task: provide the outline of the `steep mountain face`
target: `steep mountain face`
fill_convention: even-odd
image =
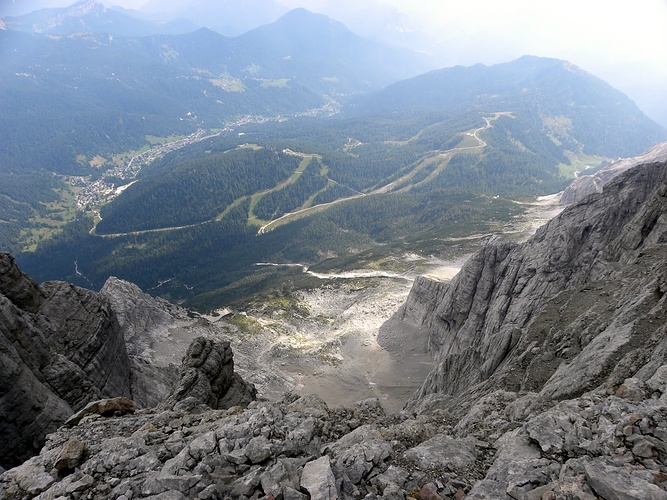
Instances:
[[[538,231],[529,241],[518,246],[510,244],[488,245],[471,258],[451,283],[434,283],[424,279],[418,281],[401,314],[403,322],[430,330],[430,345],[439,363],[409,404],[412,409],[436,400],[453,410],[463,412],[490,391],[500,388],[512,391],[533,391],[546,400],[571,398],[593,389],[602,388],[614,391],[628,377],[650,378],[665,360],[665,292],[667,288],[667,182],[667,165],[663,162],[638,166],[615,178],[605,186],[604,191],[568,208]]]
[[[101,294],[62,282],[48,282],[38,285],[28,276],[20,271],[11,255],[2,252],[0,259],[0,335],[2,361],[0,407],[5,425],[0,444],[1,465],[15,464],[38,451],[44,441],[44,436],[62,424],[71,414],[91,401],[105,397],[131,397],[139,407],[153,406],[163,401],[178,380],[178,368],[162,363],[157,367],[147,353],[153,345],[159,326],[173,323],[174,318],[157,306],[155,300],[130,284],[110,277]]]
[[[107,300],[98,294],[60,282],[46,283],[39,286],[19,270],[10,254],[1,254],[0,259],[0,325],[2,348],[2,392],[0,400],[5,427],[0,444],[3,465],[14,464],[37,451],[43,442],[44,434],[53,430],[73,412],[92,400],[107,396],[131,396],[130,377],[130,366],[121,329]]]

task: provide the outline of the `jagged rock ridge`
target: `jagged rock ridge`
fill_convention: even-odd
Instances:
[[[123,396],[129,398],[140,408],[155,406],[163,402],[177,384],[179,377],[178,367],[152,357],[153,345],[167,337],[166,329],[186,313],[165,301],[150,297],[133,284],[111,277],[99,293],[60,282],[49,282],[39,285],[21,271],[11,255],[2,252],[0,256],[0,410],[4,427],[0,437],[0,466],[16,465],[39,451],[47,433],[52,432],[75,412],[92,401],[102,398]],[[215,399],[232,404],[247,404],[254,395],[254,387],[245,383],[234,371],[231,350],[227,344],[224,358],[212,360],[205,356],[200,359],[210,369],[219,369]],[[205,384],[206,375],[199,378],[200,384]],[[207,398],[200,402],[212,404]]]
[[[525,244],[488,245],[471,258],[451,283],[434,283],[419,279],[401,314],[404,321],[430,330],[429,342],[440,363],[409,404],[413,408],[435,393],[449,409],[466,410],[479,398],[495,389],[539,391],[545,398],[560,399],[578,396],[601,385],[614,390],[625,378],[634,376],[643,368],[644,378],[651,376],[664,360],[665,292],[667,288],[667,191],[665,162],[638,166],[612,180],[602,193],[570,207],[543,227]]]

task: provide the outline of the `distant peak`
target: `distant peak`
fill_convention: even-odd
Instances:
[[[80,0],[67,8],[67,15],[84,15],[94,11],[103,11],[107,8],[101,3],[96,0]]]
[[[317,15],[303,7],[299,7],[294,9],[293,9],[286,13],[283,17],[302,15]]]
[[[306,19],[317,19],[331,21],[329,17],[324,14],[316,13],[313,12],[301,7],[299,7],[288,12],[281,17],[278,21],[285,20],[298,20],[300,21]]]

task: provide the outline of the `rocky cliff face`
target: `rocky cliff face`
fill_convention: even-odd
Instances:
[[[2,385],[0,392],[0,405],[5,430],[0,437],[0,449],[4,464],[17,463],[39,450],[46,432],[53,431],[73,412],[92,400],[109,395],[130,396],[130,369],[123,336],[115,315],[108,302],[99,294],[60,282],[45,283],[41,287],[20,271],[9,254],[0,254],[0,378]]]
[[[151,349],[163,333],[163,328],[174,323],[176,317],[185,313],[172,305],[149,296],[132,284],[113,278],[109,279],[100,294],[61,282],[49,282],[39,285],[19,270],[11,254],[1,253],[0,259],[0,413],[3,417],[3,431],[0,435],[0,465],[14,465],[39,451],[46,434],[53,431],[74,412],[93,400],[115,396],[131,397],[139,407],[154,406],[164,401],[178,380],[178,366],[165,363],[152,363]]]
[[[172,352],[174,356],[169,360],[155,355],[155,346],[160,343],[169,343],[168,329],[188,314],[184,310],[162,299],[151,297],[134,284],[112,276],[108,278],[99,294],[107,298],[116,316],[125,341],[130,365],[130,380],[133,401],[141,408],[152,407],[164,401],[178,380],[179,375],[177,364],[185,348],[175,347]]]
[[[616,176],[635,166],[648,163],[657,163],[667,161],[667,143],[661,143],[641,155],[634,157],[621,159],[613,162],[591,175],[582,175],[576,178],[565,190],[561,196],[561,203],[567,205],[575,203],[580,201],[590,194],[602,192],[604,185]]]
[[[404,321],[429,331],[430,346],[439,363],[409,404],[412,409],[435,398],[448,408],[462,413],[491,390],[535,391],[548,400],[570,398],[599,387],[615,390],[627,377],[640,376],[644,381],[652,376],[665,359],[665,294],[667,284],[667,164],[653,163],[634,168],[610,181],[602,192],[570,207],[543,227],[526,244],[489,245],[471,258],[451,283],[433,283],[423,279],[417,282],[401,314]]]

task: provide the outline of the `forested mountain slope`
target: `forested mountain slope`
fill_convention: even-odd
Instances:
[[[165,136],[194,131],[198,128],[221,128],[247,115],[277,116],[283,114],[302,113],[330,103],[323,95],[344,94],[377,88],[396,80],[419,73],[427,67],[419,57],[409,52],[385,47],[356,36],[339,23],[301,9],[287,14],[273,24],[261,27],[236,38],[227,37],[206,29],[183,35],[156,35],[144,37],[119,37],[103,34],[79,33],[52,37],[0,29],[0,40],[5,54],[0,72],[0,85],[4,90],[0,108],[0,129],[8,141],[0,158],[3,172],[46,170],[62,173],[86,173],[90,168],[80,159],[120,152],[146,144],[146,135]]]
[[[256,272],[255,262],[298,262],[313,266],[326,256],[345,259],[368,252],[387,254],[394,248],[415,252],[433,252],[439,239],[494,232],[523,208],[511,201],[561,191],[577,171],[601,163],[621,150],[632,151],[650,145],[665,132],[640,113],[629,100],[595,78],[561,61],[525,57],[512,63],[490,67],[457,68],[441,89],[436,85],[426,107],[391,111],[391,103],[401,99],[373,97],[376,107],[358,115],[359,108],[331,119],[300,118],[285,122],[243,125],[238,132],[225,133],[188,145],[149,164],[133,179],[112,180],[112,187],[132,181],[119,196],[98,209],[102,221],[81,217],[33,253],[18,256],[25,267],[40,279],[64,279],[101,286],[108,274],[119,275],[149,290],[159,285],[162,293],[211,305],[217,301],[208,295]],[[467,102],[471,81],[477,82],[478,105]],[[461,103],[448,100],[457,87]],[[584,129],[580,121],[605,125]],[[621,135],[624,141],[606,141]],[[480,70],[489,77],[479,79]],[[618,118],[608,123],[610,114]]]
[[[490,66],[480,64],[470,67],[459,66],[437,70],[393,84],[373,95],[360,97],[355,103],[359,113],[388,112],[403,112],[416,109],[446,109],[455,112],[472,109],[491,111],[508,110],[530,112],[531,123],[522,124],[521,128],[539,127],[549,132],[556,141],[571,149],[578,144],[588,153],[619,157],[625,157],[639,154],[665,137],[664,129],[644,115],[628,97],[598,78],[565,61],[554,59],[525,56],[512,62]]]

